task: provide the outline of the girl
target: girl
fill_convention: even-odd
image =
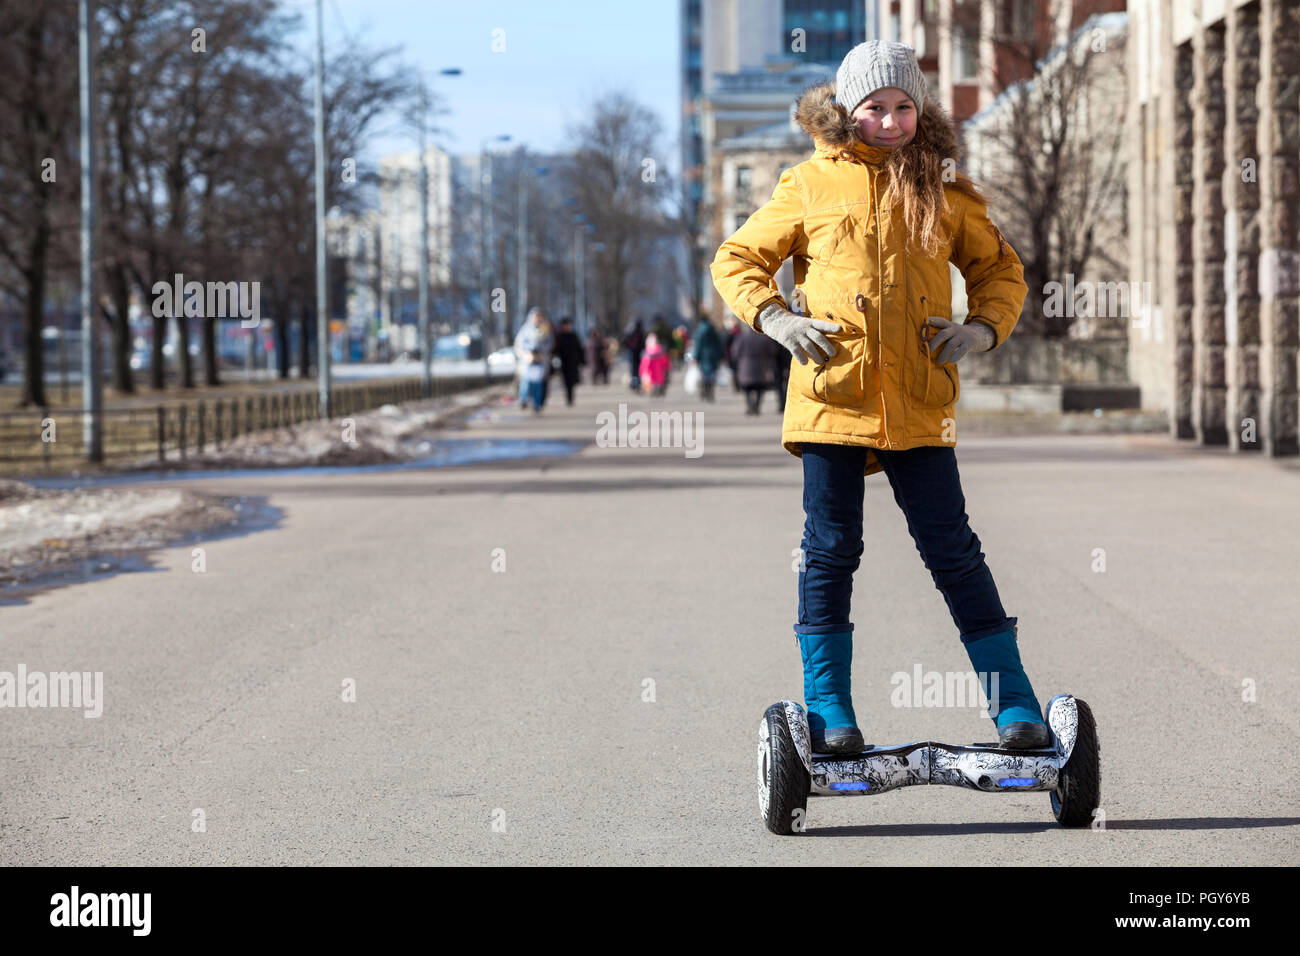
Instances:
[[[954,406],[960,393],[956,362],[969,351],[987,351],[1003,343],[1015,326],[1028,290],[1015,252],[987,216],[987,202],[968,177],[952,168],[959,157],[953,121],[927,94],[913,49],[902,43],[872,40],[851,49],[837,71],[836,84],[813,87],[801,95],[795,115],[816,146],[813,157],[783,172],[772,198],[720,247],[710,270],[722,299],[748,324],[784,345],[793,355],[781,444],[803,461],[805,522],[795,631],[803,658],[805,697],[815,751],[855,753],[864,747],[850,698],[852,577],[862,554],[864,476],[884,471],[926,568],[944,598],[987,696],[1003,748],[1046,747],[1051,739],[1017,651],[1017,618],[1007,616],[967,515],[955,458]],[[967,279],[969,315],[962,325],[951,322],[950,260]],[[777,291],[774,275],[793,256],[796,288],[792,312]]]
[[[665,395],[670,363],[669,355],[656,334],[652,332],[645,338],[645,350],[640,361],[639,376],[645,395],[659,397]]]

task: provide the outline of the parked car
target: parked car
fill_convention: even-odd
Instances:
[[[467,333],[459,333],[437,337],[434,341],[433,357],[434,361],[455,361],[483,359],[483,343],[480,337]]]

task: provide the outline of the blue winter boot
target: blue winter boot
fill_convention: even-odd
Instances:
[[[1015,626],[1007,631],[963,642],[972,665],[978,675],[989,703],[990,711],[998,730],[1000,746],[1009,749],[1029,749],[1047,747],[1051,742],[1050,732],[1043,719],[1040,707],[1020,660]],[[991,677],[995,672],[998,677],[997,688],[991,688]]]
[[[804,690],[813,750],[820,753],[857,753],[863,750],[864,742],[853,712],[850,689],[850,670],[852,654],[852,632],[833,634],[797,634],[804,668]]]

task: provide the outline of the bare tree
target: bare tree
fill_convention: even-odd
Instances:
[[[6,79],[0,85],[0,287],[21,303],[23,312],[24,380],[20,406],[45,406],[43,336],[44,309],[50,270],[70,269],[76,256],[74,242],[79,198],[76,121],[78,115],[76,6],[68,4],[5,2],[0,5],[0,72]]]
[[[688,317],[692,322],[708,310],[707,297],[702,297],[702,284],[713,256],[708,247],[708,224],[715,212],[715,203],[705,199],[696,200],[692,195],[693,181],[689,176],[683,178],[680,188],[669,193],[673,198],[670,215],[670,222],[680,240],[683,253],[680,263],[678,279],[683,296],[690,304]],[[701,169],[694,170],[697,176]]]
[[[587,110],[588,119],[568,130],[571,141],[575,144],[574,161],[568,185],[586,222],[594,226],[593,238],[605,247],[594,256],[596,281],[605,312],[615,314],[620,325],[626,320],[630,302],[629,288],[634,273],[647,268],[646,258],[654,237],[661,229],[663,216],[660,207],[664,191],[658,180],[667,176],[662,161],[665,154],[659,147],[662,126],[657,115],[624,92],[614,92],[597,99]]]
[[[257,263],[277,323],[279,376],[288,377],[288,321],[296,318],[300,323],[298,370],[303,378],[311,374],[311,340],[315,326],[314,276],[315,272],[314,173],[311,103],[313,78],[305,62],[297,69],[269,80],[259,92],[238,157],[232,157],[232,180],[244,186],[230,198],[243,208],[247,239],[253,244],[249,261]],[[357,160],[366,140],[386,114],[405,105],[417,93],[399,65],[390,65],[396,50],[378,50],[355,45],[327,58],[325,69],[326,206],[348,211],[361,208],[366,190],[377,184],[379,174]],[[355,161],[356,182],[344,182],[343,160]]]
[[[238,258],[218,253],[232,248],[222,235],[229,225],[221,204],[226,193],[256,189],[259,183],[232,179],[240,137],[249,119],[244,111],[252,97],[249,90],[265,87],[265,76],[283,69],[276,56],[296,20],[257,0],[210,0],[206,2],[159,2],[155,0],[121,0],[111,11],[117,45],[109,48],[110,117],[131,130],[118,137],[133,150],[111,170],[132,182],[106,192],[126,191],[136,204],[136,222],[124,225],[122,235],[137,252],[129,257],[137,289],[145,302],[153,300],[153,283],[169,280],[177,273],[206,278],[215,270],[233,267]],[[194,377],[189,347],[189,321],[176,315],[180,386],[193,387]],[[164,387],[163,352],[168,316],[155,316],[150,381],[154,388]],[[206,381],[218,383],[213,316],[204,316],[202,324]],[[142,80],[134,82],[115,71],[143,72]]]
[[[115,377],[120,387],[130,388],[128,307],[132,285],[146,303],[153,301],[153,285],[178,273],[200,281],[259,281],[278,335],[280,375],[288,376],[288,321],[302,321],[300,370],[309,375],[310,331],[314,329],[314,209],[311,58],[284,41],[303,25],[300,18],[257,0],[118,0],[106,4],[101,83],[106,154],[101,187],[105,215],[104,276],[111,307],[104,310],[114,325]],[[327,202],[346,209],[356,207],[370,176],[359,164],[356,183],[343,183],[342,160],[356,157],[378,117],[410,88],[383,64],[393,51],[377,51],[355,44],[330,57],[326,69]],[[154,389],[165,385],[163,349],[171,317],[176,321],[180,386],[194,386],[188,318],[155,316],[150,375]],[[204,382],[220,384],[216,329],[223,317],[204,314],[200,324]]]
[[[998,37],[1006,56],[1004,72],[994,76],[998,89],[1023,76],[1033,77],[1008,88],[988,124],[982,124],[975,148],[1000,170],[991,180],[978,182],[992,201],[997,196],[997,218],[1021,258],[1029,291],[1022,320],[1024,331],[1050,338],[1066,336],[1074,320],[1070,315],[1048,316],[1043,313],[1049,283],[1100,264],[1113,273],[1123,272],[1122,252],[1097,241],[1100,224],[1121,214],[1114,206],[1124,201],[1123,157],[1124,97],[1099,94],[1098,87],[1123,74],[1123,42],[1085,24],[1065,46],[1049,50],[1050,32],[1042,29],[1032,36]]]

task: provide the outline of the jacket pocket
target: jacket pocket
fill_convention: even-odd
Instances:
[[[810,260],[823,267],[829,264],[841,241],[853,231],[855,221],[851,215],[846,212],[833,229],[826,231],[825,235],[812,243],[808,256]]]
[[[799,392],[806,397],[823,403],[861,408],[865,404],[866,382],[869,366],[865,331],[827,313],[826,318],[843,326],[840,332],[824,333],[829,341],[837,347],[835,352],[826,362],[813,366],[811,362],[802,366],[795,364],[795,385]]]
[[[910,392],[912,398],[918,406],[936,408],[955,404],[959,394],[959,385],[954,363],[938,363],[931,351],[929,341],[922,337],[920,330],[928,324],[927,304],[924,295],[921,299],[921,323],[916,334],[917,350]],[[936,311],[949,312],[943,316],[951,321],[950,309]]]

